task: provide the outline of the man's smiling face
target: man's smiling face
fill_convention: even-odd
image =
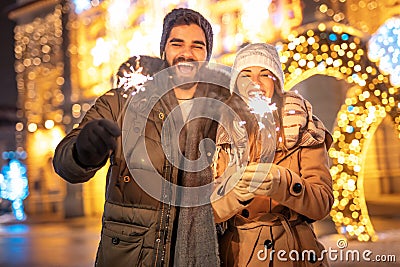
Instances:
[[[165,53],[166,60],[170,66],[174,66],[173,70],[174,78],[178,79],[177,82],[182,83],[185,81],[189,82],[193,80],[206,59],[207,55],[205,35],[201,27],[195,24],[191,24],[189,25],[181,25],[173,27],[166,44]]]

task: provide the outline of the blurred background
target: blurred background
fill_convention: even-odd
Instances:
[[[231,66],[236,52],[244,44],[252,42],[267,42],[275,44],[280,54],[286,82],[286,90],[297,90],[313,104],[314,112],[333,134],[334,144],[329,152],[335,200],[330,216],[323,221],[315,223],[316,232],[327,243],[337,240],[338,236],[353,240],[353,246],[371,246],[385,242],[395,255],[400,258],[400,212],[400,95],[400,2],[393,0],[228,0],[224,1],[136,0],[0,0],[0,75],[1,79],[0,116],[0,236],[4,246],[11,248],[0,253],[0,266],[19,266],[12,247],[20,248],[18,255],[26,254],[24,261],[36,254],[37,266],[63,266],[63,261],[53,262],[28,248],[37,244],[28,242],[29,238],[47,237],[45,243],[60,246],[70,245],[87,258],[79,263],[64,266],[91,266],[97,244],[104,201],[106,167],[87,183],[75,185],[68,184],[55,174],[51,163],[55,147],[65,134],[78,124],[95,99],[113,86],[113,77],[121,63],[133,55],[142,54],[158,56],[163,16],[175,7],[187,7],[199,11],[212,23],[214,34],[214,45],[212,61]],[[18,243],[14,236],[27,238]]]

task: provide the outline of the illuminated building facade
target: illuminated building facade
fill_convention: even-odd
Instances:
[[[98,1],[81,0],[67,1],[45,0],[18,8],[10,13],[10,17],[18,22],[15,32],[15,47],[17,80],[20,103],[20,121],[16,128],[20,147],[28,152],[28,175],[31,191],[26,205],[30,212],[56,210],[69,215],[87,215],[100,214],[103,207],[105,170],[101,170],[94,179],[83,185],[66,185],[61,179],[55,180],[49,161],[55,146],[66,132],[78,123],[95,98],[112,87],[112,77],[121,63],[134,54],[148,54],[158,56],[163,16],[174,7],[188,7],[199,11],[212,21],[215,37],[213,57],[216,62],[230,65],[238,48],[246,42],[270,42],[276,44],[280,52],[286,80],[286,90],[290,90],[311,77],[329,76],[345,82],[348,86],[334,120],[336,125],[332,130],[335,142],[329,153],[333,164],[331,169],[335,198],[331,216],[339,232],[362,241],[375,240],[375,231],[367,208],[368,196],[372,196],[376,199],[385,196],[395,198],[400,192],[389,188],[400,188],[399,152],[393,154],[395,164],[382,164],[387,161],[383,152],[370,153],[371,149],[386,151],[391,146],[400,150],[399,75],[398,62],[400,48],[395,40],[399,38],[395,14],[399,14],[400,4],[393,1],[356,0],[326,1],[319,0],[309,1],[292,0],[278,1],[237,0],[227,1],[144,1],[118,0]],[[369,179],[375,168],[375,179]],[[387,33],[392,37],[385,40]],[[382,144],[390,141],[390,145]]]

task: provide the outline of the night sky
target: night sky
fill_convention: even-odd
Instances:
[[[1,94],[0,101],[0,108],[12,108],[16,106],[17,97],[17,93],[15,77],[14,66],[13,67],[14,62],[13,41],[14,40],[13,33],[14,22],[9,20],[7,16],[7,9],[11,4],[15,3],[15,0],[1,0],[0,3],[0,80],[0,90]]]

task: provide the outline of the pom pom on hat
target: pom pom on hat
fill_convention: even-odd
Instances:
[[[257,43],[253,44],[250,44],[239,50],[236,56],[232,70],[230,85],[230,90],[232,94],[235,87],[236,81],[240,72],[245,69],[252,66],[256,66],[263,67],[273,73],[277,77],[280,86],[279,91],[283,93],[284,83],[284,77],[280,60],[278,53],[275,47],[272,45],[264,43]]]

